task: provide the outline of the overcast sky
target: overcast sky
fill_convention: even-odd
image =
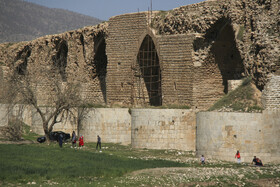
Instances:
[[[131,13],[139,11],[147,11],[151,4],[151,0],[24,0],[52,8],[60,8],[69,10],[83,14],[98,18],[102,20],[108,20],[110,17],[118,15],[127,13]],[[170,10],[177,7],[181,6],[201,2],[205,0],[152,0],[152,10]]]

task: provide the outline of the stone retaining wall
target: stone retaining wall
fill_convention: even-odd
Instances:
[[[175,149],[189,151],[195,151],[195,128],[195,112],[191,110],[177,109],[132,109],[132,120],[131,141],[133,149],[134,148],[163,149]]]
[[[128,108],[99,108],[97,109],[91,109],[86,116],[82,123],[81,127],[79,127],[79,134],[84,136],[85,141],[90,142],[97,142],[97,134],[102,138],[102,142],[111,143],[131,144],[131,117]]]
[[[242,161],[251,162],[254,155],[261,158],[264,163],[276,161],[279,162],[280,154],[280,111],[265,111],[262,113],[231,113],[209,112],[201,112],[197,114],[197,134],[196,138],[197,154],[200,155],[204,155],[209,158],[213,158],[231,161],[234,161],[234,157],[237,150],[241,152]]]

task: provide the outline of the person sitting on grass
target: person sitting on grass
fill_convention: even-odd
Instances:
[[[256,166],[263,166],[263,164],[261,160],[255,156],[254,157],[252,161],[252,165],[253,164]]]

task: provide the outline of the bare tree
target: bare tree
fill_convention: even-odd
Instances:
[[[77,107],[81,106],[83,102],[80,95],[80,84],[73,82],[63,82],[59,76],[59,73],[52,71],[46,71],[40,76],[28,73],[26,70],[24,74],[20,74],[13,72],[6,84],[6,93],[3,94],[2,102],[5,101],[9,106],[9,110],[13,110],[13,108],[19,104],[29,105],[33,106],[35,110],[39,115],[42,121],[42,125],[48,144],[49,142],[49,136],[52,131],[55,124],[59,123],[68,118],[74,115]]]

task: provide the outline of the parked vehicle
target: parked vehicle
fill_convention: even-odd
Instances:
[[[51,132],[49,136],[49,139],[53,141],[59,141],[59,137],[61,134],[63,142],[68,141],[66,140],[70,139],[70,135],[71,134],[60,131],[53,131],[55,132]],[[42,137],[38,137],[37,140],[39,143],[42,143],[46,141],[46,137],[44,136]]]

